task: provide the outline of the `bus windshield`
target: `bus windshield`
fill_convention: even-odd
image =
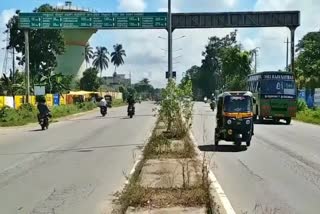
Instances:
[[[277,95],[275,94],[288,95],[295,95],[295,85],[294,80],[262,80],[261,85],[261,93],[264,94],[272,94]]]
[[[225,97],[224,106],[224,111],[227,112],[251,112],[252,110],[252,106],[251,97],[245,96],[227,96],[229,97]]]

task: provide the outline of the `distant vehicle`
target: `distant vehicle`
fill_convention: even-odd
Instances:
[[[215,146],[218,146],[220,140],[230,141],[234,142],[236,146],[241,147],[242,142],[246,142],[246,146],[250,146],[253,133],[254,124],[253,123],[253,106],[254,100],[251,92],[241,91],[238,92],[232,91],[228,92],[225,92],[218,96],[218,100],[217,113],[216,117],[217,125],[215,129]]]
[[[204,97],[204,101],[206,104],[208,100],[206,96]]]
[[[297,108],[297,93],[296,86],[293,74],[289,72],[263,72],[255,74],[248,76],[248,90],[251,91],[256,99],[256,103],[253,108],[254,116],[255,120],[260,119],[258,120],[262,123],[264,119],[273,119],[274,122],[278,123],[282,119],[284,119],[288,125],[291,123],[291,118],[296,116]]]

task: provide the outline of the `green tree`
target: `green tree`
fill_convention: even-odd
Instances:
[[[316,32],[311,32],[305,35],[299,42],[297,46],[298,56],[296,60],[296,67],[295,72],[296,78],[299,88],[304,87],[314,89],[312,88],[320,87],[320,31]]]
[[[46,87],[46,92],[51,94],[53,93],[57,93],[61,94],[70,90],[71,87],[70,87],[73,77],[70,75],[64,75],[61,73],[51,73],[51,74],[44,76],[42,76],[39,83],[45,85]]]
[[[89,43],[87,43],[85,47],[85,55],[86,67],[88,67],[88,65],[90,62],[90,61],[93,57],[93,48],[91,47]]]
[[[221,51],[222,73],[221,71],[222,77],[222,81],[226,90],[246,90],[246,80],[247,76],[251,73],[251,69],[252,55],[250,52],[246,51],[242,51],[240,46],[236,44],[236,46],[226,48]]]
[[[56,55],[59,55],[63,53],[65,49],[63,37],[60,30],[53,30],[35,29],[29,31],[29,36],[30,66],[31,78],[39,81],[42,76],[50,74],[54,70],[57,65]],[[7,30],[10,34],[10,39],[9,44],[7,48],[14,48],[16,52],[21,54],[21,57],[16,57],[20,65],[24,65],[25,61],[24,31],[20,30],[18,26],[18,15],[20,11],[18,10],[15,15],[11,18],[7,24]],[[32,12],[53,12],[56,10],[48,4],[44,4]]]
[[[84,71],[83,76],[80,80],[80,88],[81,90],[92,91],[97,91],[99,87],[99,77],[98,79],[97,74],[100,72],[95,68],[89,68]]]
[[[16,71],[15,73],[15,77],[13,77],[13,75],[12,70],[9,75],[8,77],[5,73],[0,79],[0,94],[2,94],[14,96],[18,94],[23,94],[25,93],[24,74],[24,73]],[[4,93],[5,92],[7,93]]]
[[[93,64],[94,68],[98,69],[100,73],[100,80],[102,77],[102,71],[107,68],[108,68],[109,59],[108,56],[109,53],[106,47],[96,47],[96,51],[94,52],[93,59]]]
[[[115,67],[114,74],[116,74],[116,70],[120,65],[124,64],[124,62],[123,57],[126,56],[125,50],[123,48],[122,44],[117,44],[113,46],[114,50],[111,54],[111,61],[114,65]]]
[[[144,98],[147,98],[153,96],[154,91],[154,87],[150,84],[150,82],[148,78],[145,78],[143,79],[139,82],[135,84],[134,83],[134,88],[138,94]]]

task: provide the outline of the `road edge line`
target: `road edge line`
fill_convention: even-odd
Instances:
[[[218,202],[215,200],[217,196],[218,200],[219,203],[220,201],[219,211],[226,214],[236,214],[229,200],[223,190],[216,177],[213,172],[209,169],[207,169],[208,171],[208,177],[210,184],[210,196],[213,202]],[[198,159],[202,160],[201,152],[198,147],[199,145],[191,130],[189,130],[189,136],[195,148],[195,152],[197,153]],[[222,211],[220,208],[221,207],[224,209]]]

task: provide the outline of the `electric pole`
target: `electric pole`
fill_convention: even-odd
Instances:
[[[171,4],[171,0],[168,0],[168,16],[167,20],[168,26],[167,28],[168,32],[168,66],[169,80],[173,78],[172,71],[172,21]]]
[[[13,83],[14,85],[16,83],[15,78],[16,80],[15,75],[16,77],[15,68],[15,49],[16,48],[12,47],[12,73]]]
[[[288,73],[289,69],[289,63],[288,65],[289,57],[289,42],[290,44],[289,39],[287,36],[287,41],[285,42],[286,44],[286,70]]]
[[[24,31],[25,41],[25,72],[27,76],[27,86],[26,90],[27,102],[28,103],[30,102],[29,97],[30,99],[30,76],[29,59],[29,35],[27,30]]]
[[[260,47],[256,47],[256,48],[252,50],[255,58],[255,64],[254,73],[257,73],[257,52],[259,48]]]

